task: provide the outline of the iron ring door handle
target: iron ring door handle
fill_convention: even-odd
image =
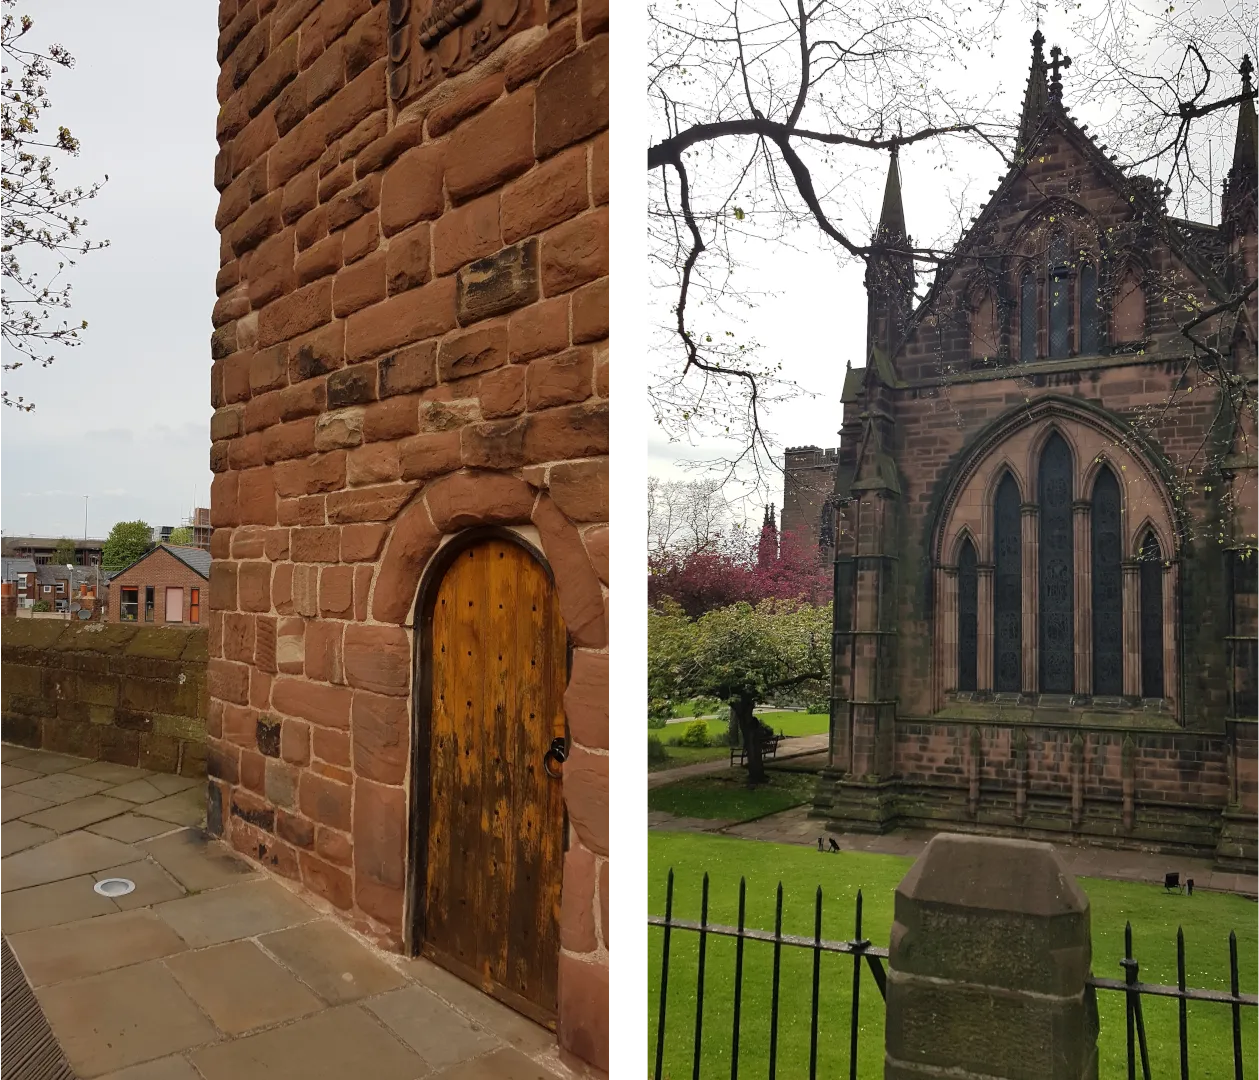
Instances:
[[[553,739],[549,748],[544,757],[544,769],[548,777],[555,779],[562,777],[562,772],[552,772],[550,763],[553,758],[560,766],[566,761],[568,754],[566,740],[560,737]]]

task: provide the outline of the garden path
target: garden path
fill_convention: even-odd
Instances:
[[[882,835],[828,832],[820,821],[809,817],[809,806],[800,806],[752,821],[740,823],[710,819],[676,818],[659,810],[649,813],[649,827],[667,831],[708,832],[737,838],[815,846],[819,836],[836,840],[841,850],[918,857],[935,832],[902,829]],[[1162,884],[1166,872],[1179,872],[1183,881],[1192,877],[1196,889],[1228,892],[1259,899],[1259,879],[1252,875],[1214,870],[1210,860],[1085,845],[1053,844],[1069,871],[1078,876]]]
[[[650,789],[691,777],[723,772],[730,768],[727,757],[712,761],[700,762],[671,769],[665,769],[648,773],[648,785]],[[772,761],[776,763],[807,755],[816,754],[827,749],[830,736],[826,734],[782,739],[777,756]]]

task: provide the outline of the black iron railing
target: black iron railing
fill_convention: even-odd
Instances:
[[[1124,980],[1090,977],[1086,982],[1097,989],[1119,992],[1126,994],[1126,1051],[1128,1080],[1135,1080],[1138,1059],[1140,1063],[1143,1080],[1152,1080],[1141,999],[1143,995],[1178,998],[1178,1027],[1180,1080],[1190,1080],[1187,1003],[1192,1000],[1231,1005],[1232,1015],[1232,1048],[1235,1079],[1243,1080],[1241,1007],[1259,1007],[1259,996],[1240,993],[1237,943],[1236,932],[1230,932],[1230,992],[1187,988],[1183,928],[1177,928],[1177,987],[1139,982],[1139,964],[1133,955],[1132,930],[1130,921],[1125,927],[1125,954],[1119,965],[1124,969]]]
[[[822,939],[823,894],[820,885],[816,891],[813,936],[783,934],[783,891],[781,883],[777,887],[774,931],[746,928],[746,878],[740,879],[737,927],[709,923],[709,876],[703,876],[700,921],[673,918],[674,872],[669,869],[664,916],[648,916],[648,924],[664,929],[653,1080],[664,1080],[664,1061],[672,931],[698,934],[692,1079],[700,1080],[704,1022],[707,945],[709,935],[736,939],[731,1042],[731,1080],[738,1080],[744,974],[744,943],[750,941],[773,945],[773,957],[769,1028],[768,1077],[772,1080],[777,1076],[781,961],[783,947],[813,951],[810,1029],[809,1079],[817,1078],[822,953],[853,955],[850,1009],[849,1080],[856,1080],[862,967],[863,957],[882,999],[886,1001],[887,978],[884,963],[889,950],[873,946],[862,934],[862,892],[856,895],[854,938],[848,942]],[[1139,982],[1139,965],[1133,954],[1131,923],[1125,927],[1125,954],[1120,963],[1125,975],[1122,980],[1091,977],[1086,982],[1096,989],[1126,994],[1127,1080],[1136,1080],[1139,1061],[1143,1080],[1151,1080],[1150,1060],[1141,1001],[1142,996],[1178,998],[1180,1080],[1190,1080],[1187,1002],[1199,1001],[1230,1005],[1232,1013],[1232,1051],[1235,1080],[1243,1080],[1241,1008],[1259,1006],[1259,996],[1240,993],[1236,932],[1230,934],[1230,992],[1187,988],[1183,929],[1177,932],[1177,986],[1169,986]]]
[[[781,882],[776,893],[775,931],[771,932],[746,928],[746,878],[740,880],[737,927],[708,923],[709,876],[703,875],[700,922],[673,919],[674,874],[671,868],[668,875],[665,916],[648,916],[649,925],[663,927],[663,939],[659,1008],[654,1067],[654,1080],[662,1080],[663,1075],[671,936],[673,929],[699,934],[694,1033],[693,1080],[699,1080],[704,1016],[704,987],[708,935],[736,938],[731,1060],[731,1080],[738,1080],[744,946],[746,940],[773,944],[773,961],[769,1037],[769,1079],[775,1080],[777,1070],[781,957],[783,947],[809,949],[813,954],[810,1033],[809,1079],[816,1080],[818,1057],[818,1022],[821,982],[821,958],[823,953],[852,954],[853,966],[850,1017],[850,1080],[856,1080],[862,961],[864,957],[882,998],[886,999],[886,975],[883,963],[889,953],[862,937],[862,894],[859,889],[856,899],[854,939],[848,942],[825,940],[821,937],[823,902],[821,886],[816,891],[813,937],[782,933],[783,893]]]

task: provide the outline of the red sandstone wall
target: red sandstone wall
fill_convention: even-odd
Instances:
[[[502,37],[438,75],[416,32],[427,5],[396,0],[220,0],[219,154],[216,166],[222,248],[212,343],[212,568],[210,598],[210,774],[223,811],[220,826],[235,847],[325,898],[358,928],[395,949],[402,942],[413,641],[409,624],[420,574],[443,538],[480,523],[531,528],[553,570],[575,657],[566,705],[574,746],[563,776],[571,832],[564,872],[559,1034],[564,1047],[607,1067],[607,639],[608,181],[607,0],[536,0],[488,7],[516,12]],[[390,36],[407,46],[386,55]]]
[[[986,724],[980,727],[980,783],[987,793],[1013,794],[1016,782],[1015,735],[1021,729],[1027,736],[1027,781],[1029,794],[1071,795],[1072,741],[1078,731],[1084,740],[1083,793],[1086,799],[1120,799],[1122,795],[1122,744],[1128,733],[1122,730],[1106,731],[1073,728],[1032,727],[1023,729]],[[1221,810],[1228,802],[1229,789],[1226,739],[1222,736],[1169,733],[1165,735],[1140,732],[1132,735],[1134,798],[1141,804],[1167,803]],[[906,782],[940,784],[964,789],[967,785],[971,724],[941,722],[899,722],[896,728],[896,772]],[[1238,766],[1253,774],[1253,759],[1241,758]]]

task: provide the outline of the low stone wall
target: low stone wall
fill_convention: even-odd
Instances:
[[[205,775],[207,635],[203,627],[153,627],[3,618],[0,622],[0,733],[5,741],[159,771],[194,776]]]

